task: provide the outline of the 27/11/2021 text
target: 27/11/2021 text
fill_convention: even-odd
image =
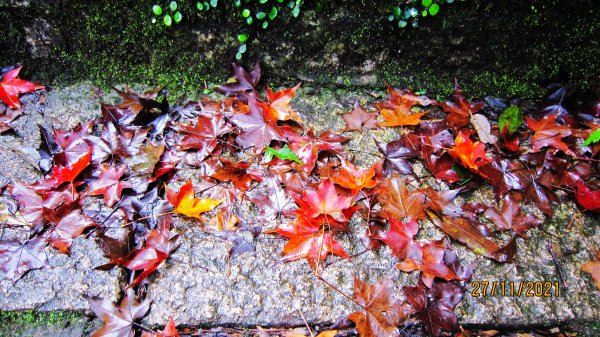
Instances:
[[[559,282],[525,281],[520,281],[516,282],[510,281],[476,281],[471,283],[471,295],[474,297],[499,296],[518,297],[524,296],[527,297],[559,297]]]

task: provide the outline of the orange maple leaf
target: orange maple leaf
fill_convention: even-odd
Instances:
[[[459,161],[468,168],[478,172],[479,168],[480,167],[487,164],[491,161],[486,155],[485,150],[485,145],[479,141],[473,142],[461,132],[460,132],[455,140],[455,146],[451,148],[448,152],[454,159]]]

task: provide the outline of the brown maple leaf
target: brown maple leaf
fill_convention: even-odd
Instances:
[[[383,337],[394,336],[398,325],[408,318],[411,313],[409,308],[398,301],[392,298],[394,286],[392,280],[386,279],[376,284],[366,284],[357,277],[354,278],[354,291],[353,298],[361,307],[363,311],[353,312],[347,318],[355,323],[361,337]]]
[[[352,111],[342,114],[342,117],[346,123],[346,131],[361,131],[366,130],[375,129],[379,128],[377,121],[377,112],[369,112],[365,111],[358,101],[354,102]]]
[[[133,329],[133,324],[147,313],[149,309],[151,300],[145,300],[140,302],[137,300],[133,289],[129,288],[126,292],[125,296],[119,305],[117,306],[107,299],[89,299],[90,305],[92,309],[99,319],[103,321],[103,326],[94,332],[91,337],[132,337],[136,334]]]
[[[394,218],[403,220],[407,218],[415,220],[420,220],[425,218],[424,206],[425,202],[425,194],[417,190],[409,191],[404,181],[399,178],[393,178],[383,181],[377,191],[377,197],[382,207],[382,213],[389,218]]]
[[[590,261],[583,264],[581,268],[583,272],[589,273],[592,277],[596,286],[600,292],[600,250],[598,253],[595,261]]]

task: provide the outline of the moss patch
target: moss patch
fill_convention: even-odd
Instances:
[[[376,75],[376,80],[362,84],[372,88],[383,88],[383,81],[402,87],[409,87],[446,97],[452,92],[454,78],[458,78],[468,94],[476,97],[489,96],[539,98],[544,80],[559,79],[572,87],[599,90],[600,46],[597,38],[600,34],[600,2],[593,0],[574,2],[554,1],[534,2],[515,0],[500,2],[473,0],[446,5],[436,18],[424,18],[419,28],[401,29],[386,20],[390,1],[356,2],[334,0],[323,3],[323,12],[316,13],[312,1],[307,1],[299,18],[276,20],[266,31],[252,32],[244,62],[248,65],[259,59],[263,66],[264,78],[277,84],[289,85],[302,80],[328,86],[350,86],[357,83],[353,80],[365,74]],[[200,16],[191,3],[181,3],[184,19],[181,24],[170,27],[151,23],[151,4],[143,1],[91,1],[75,0],[54,2],[37,0],[26,7],[0,7],[0,18],[5,24],[5,33],[0,38],[0,57],[6,64],[19,62],[26,63],[22,76],[50,85],[66,85],[86,79],[104,87],[120,83],[138,83],[154,86],[168,82],[175,96],[200,93],[206,83],[220,83],[228,78],[228,64],[233,61],[238,45],[235,37],[248,29],[237,19],[235,10],[223,5]],[[47,56],[36,58],[30,55],[27,28],[44,19],[51,28],[43,33],[52,40],[52,49]]]
[[[86,335],[96,327],[97,323],[89,317],[77,312],[63,312],[59,311],[43,312],[37,312],[29,310],[28,311],[10,312],[4,312],[0,311],[0,335],[5,336],[37,336],[41,334],[48,336],[61,336],[70,337]]]

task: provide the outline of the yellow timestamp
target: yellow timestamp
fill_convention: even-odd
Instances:
[[[502,296],[511,297],[559,297],[560,291],[559,282],[527,281],[520,281],[516,282],[510,281],[476,281],[471,283],[471,295],[474,297]]]

